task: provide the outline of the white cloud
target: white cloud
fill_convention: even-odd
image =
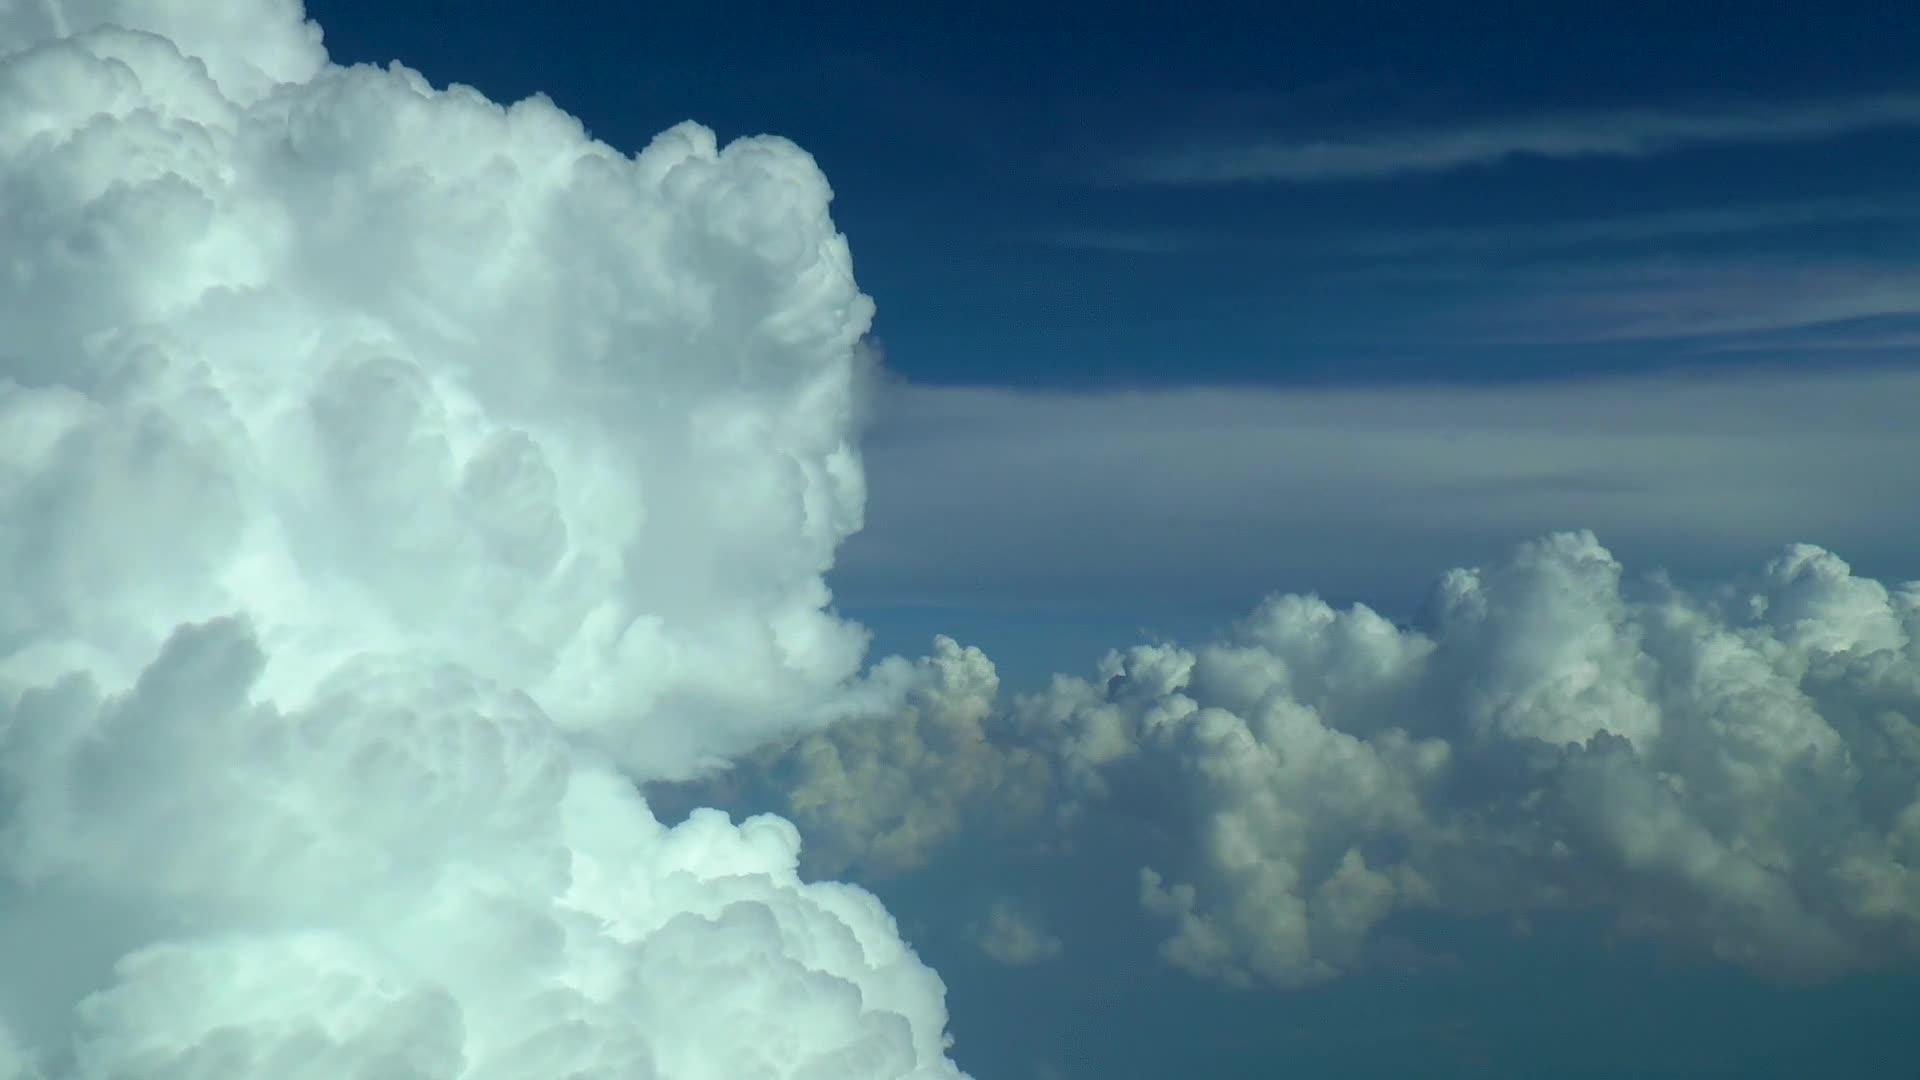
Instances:
[[[1653,108],[1559,113],[1434,128],[1320,139],[1256,138],[1179,147],[1124,160],[1102,177],[1111,182],[1157,185],[1218,185],[1269,182],[1304,183],[1436,173],[1495,164],[1517,158],[1638,158],[1700,146],[1810,142],[1863,132],[1920,127],[1920,97],[1900,93],[1855,98],[1791,103],[1703,104],[1680,108]]]
[[[1141,611],[1234,610],[1251,591],[1304,588],[1409,614],[1437,572],[1528,536],[1575,525],[1594,529],[1628,559],[1665,565],[1683,577],[1711,576],[1763,557],[1788,536],[1841,550],[1872,571],[1920,577],[1908,538],[1920,531],[1920,478],[1902,464],[1920,454],[1906,403],[1920,396],[1920,377],[1906,370],[1800,372],[1744,371],[1481,386],[1193,389],[1094,394],[904,387],[890,397],[867,443],[870,527],[848,543],[834,572],[837,590],[847,604],[1097,610],[1138,617]]]
[[[1667,242],[1680,239],[1762,234],[1792,231],[1801,237],[1808,230],[1839,225],[1879,224],[1910,225],[1920,218],[1920,205],[1902,194],[1872,197],[1852,196],[1809,199],[1789,202],[1716,205],[1627,215],[1522,224],[1500,224],[1477,227],[1441,227],[1370,232],[1334,241],[1330,247],[1342,254],[1375,258],[1416,256],[1536,254],[1543,251]]]
[[[1920,314],[1920,268],[1905,260],[1831,259],[1795,255],[1734,260],[1668,258],[1616,260],[1599,265],[1529,268],[1497,297],[1465,302],[1455,320],[1459,339],[1485,344],[1586,344],[1693,339],[1709,350],[1725,335],[1775,334],[1776,351],[1817,354],[1818,342],[1809,340],[1796,351],[1794,338],[1846,331],[1862,321],[1904,319]]]
[[[1790,337],[1763,335],[1748,339],[1717,343],[1701,350],[1708,353],[1758,353],[1785,354],[1792,353],[1822,355],[1880,353],[1900,357],[1920,357],[1920,333],[1910,330],[1862,331],[1850,328],[1820,327],[1816,332]]]
[[[0,1026],[0,1080],[40,1080],[41,1075],[35,1063],[18,1044],[4,1026]]]
[[[0,13],[0,244],[9,259],[0,317],[0,568],[0,956],[0,1075],[31,1054],[52,1077],[187,1077],[946,1076],[944,991],[871,896],[843,884],[800,882],[793,826],[705,813],[667,829],[634,790],[633,778],[675,777],[770,737],[897,700],[899,686],[854,682],[866,635],[827,612],[822,574],[863,513],[864,483],[853,439],[871,302],[856,289],[823,179],[806,153],[771,137],[718,146],[709,130],[684,124],[625,158],[542,98],[500,108],[470,90],[435,91],[409,70],[331,67],[293,2],[54,3]]]
[[[749,802],[772,799],[808,836],[807,869],[834,875],[855,866],[872,875],[919,868],[939,846],[969,825],[1021,819],[1036,814],[1047,780],[1048,761],[1038,752],[996,741],[988,728],[997,704],[999,678],[985,654],[943,637],[936,640],[932,654],[915,661],[911,671],[890,680],[911,687],[898,710],[844,723],[754,752],[729,777],[745,785],[739,795]]]
[[[1052,844],[1066,873],[1108,881],[1074,859],[1135,858],[1140,906],[1168,926],[1160,954],[1178,969],[1232,983],[1300,987],[1409,957],[1382,927],[1397,911],[1424,910],[1463,915],[1578,909],[1611,913],[1624,926],[1770,977],[1798,981],[1920,961],[1920,581],[1895,588],[1861,576],[1823,548],[1793,545],[1753,574],[1686,589],[1659,575],[1632,574],[1589,533],[1558,533],[1525,545],[1501,563],[1444,574],[1421,629],[1400,627],[1361,605],[1339,610],[1310,595],[1274,595],[1221,640],[1190,648],[1164,641],[1109,654],[1091,679],[1058,676],[1046,689],[1018,696],[981,724],[1001,755],[1042,752],[1051,760],[1044,794],[1025,800],[1047,810],[997,842]],[[914,813],[888,802],[891,819]]]
[[[1817,547],[1794,546],[1756,575],[1696,595],[1656,579],[1633,582],[1589,534],[1560,534],[1522,547],[1505,565],[1447,575],[1430,632],[1399,630],[1362,607],[1338,612],[1310,598],[1280,596],[1265,603],[1228,640],[1189,651],[1167,644],[1111,656],[1098,682],[1067,682],[1022,703],[1088,799],[1106,800],[1113,776],[1142,773],[1170,778],[1151,790],[1183,793],[1166,815],[1190,830],[1189,856],[1142,871],[1141,902],[1173,927],[1162,954],[1181,968],[1230,980],[1305,985],[1369,963],[1374,928],[1395,909],[1433,908],[1464,913],[1570,907],[1610,908],[1627,924],[1776,978],[1815,978],[1920,959],[1920,870],[1912,827],[1920,812],[1920,582],[1889,590]]]

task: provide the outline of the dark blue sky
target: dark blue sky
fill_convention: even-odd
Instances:
[[[1913,89],[1920,20],[1906,3],[1339,3],[1282,7],[1142,4],[909,6],[716,4],[691,7],[585,3],[522,6],[322,0],[309,5],[338,61],[403,59],[435,82],[464,81],[503,101],[545,91],[607,141],[630,151],[673,122],[695,118],[727,137],[771,131],[794,139],[822,162],[893,367],[916,382],[1045,385],[1499,378],[1746,361],[1768,346],[1740,327],[1740,352],[1702,350],[1701,330],[1723,345],[1729,289],[1820,298],[1862,267],[1908,266],[1920,220],[1920,141],[1911,107],[1898,122],[1818,122],[1812,135],[1708,137],[1634,156],[1523,154],[1442,170],[1219,184],[1156,183],[1132,167],[1192,147],[1405,141],[1531,122],[1589,130],[1645,124],[1645,114],[1860,108],[1863,100]],[[1852,334],[1911,328],[1898,303],[1812,305],[1779,321]],[[1687,291],[1697,321],[1636,319],[1654,266],[1662,289]]]

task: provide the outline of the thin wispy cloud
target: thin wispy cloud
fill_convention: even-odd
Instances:
[[[1306,183],[1446,172],[1528,157],[1552,159],[1637,158],[1700,146],[1810,142],[1873,130],[1920,127],[1920,95],[1884,94],[1855,98],[1793,103],[1702,103],[1689,106],[1552,113],[1444,127],[1311,139],[1275,135],[1161,149],[1128,158],[1106,170],[1100,179],[1117,184],[1196,186],[1259,183]]]
[[[1571,266],[1552,272],[1533,270],[1524,286],[1458,309],[1463,322],[1480,326],[1473,338],[1483,344],[1584,344],[1709,338],[1723,335],[1806,334],[1863,320],[1910,318],[1920,314],[1920,266],[1851,259],[1770,258],[1729,261],[1634,259],[1602,266]]]
[[[1881,197],[1837,197],[1788,202],[1705,207],[1528,224],[1504,224],[1371,232],[1340,240],[1341,253],[1359,256],[1392,256],[1532,252],[1638,244],[1683,239],[1707,239],[1773,233],[1798,233],[1802,230],[1869,223],[1909,225],[1920,220],[1920,203],[1908,195]]]
[[[1330,595],[1370,597],[1390,605],[1415,602],[1431,582],[1399,553],[1417,549],[1440,561],[1467,561],[1511,538],[1573,521],[1610,537],[1622,552],[1673,568],[1716,567],[1763,557],[1781,535],[1808,537],[1872,563],[1920,527],[1913,473],[1904,467],[1920,446],[1908,414],[1920,384],[1912,370],[1670,375],[1480,387],[1365,387],[1336,390],[1191,389],[1123,394],[1073,394],[917,387],[898,389],[868,440],[869,528],[848,542],[835,569],[836,595],[849,606],[1099,607],[1118,595],[1162,605],[1223,603],[1250,580],[1272,588],[1303,581]],[[991,507],[959,518],[942,507]]]
[[[1920,202],[1904,192],[1723,205],[1543,221],[1504,221],[1473,225],[1370,230],[1288,238],[1295,247],[1319,257],[1386,259],[1533,255],[1595,249],[1630,249],[1681,241],[1778,238],[1785,244],[1799,243],[1809,231],[1864,225],[1910,228],[1920,224]],[[1193,226],[1136,224],[1127,226],[1066,226],[1006,234],[1008,242],[1023,248],[1120,257],[1211,255],[1241,251],[1271,241],[1257,232],[1234,232]]]
[[[1780,340],[1776,338],[1765,338],[1718,343],[1702,348],[1702,353],[1777,353],[1791,351],[1803,353],[1833,352],[1842,353],[1904,353],[1920,355],[1920,330],[1868,332],[1812,337],[1800,340]]]

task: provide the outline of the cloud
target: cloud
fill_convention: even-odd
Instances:
[[[32,1061],[4,1027],[0,1027],[0,1076],[12,1080],[40,1080],[41,1074]]]
[[[1528,536],[1576,524],[1596,529],[1627,558],[1666,565],[1683,577],[1724,574],[1724,567],[1762,558],[1786,536],[1810,537],[1882,572],[1920,575],[1904,539],[1920,530],[1920,481],[1899,465],[1920,452],[1904,403],[1920,393],[1920,377],[1906,370],[1741,371],[1478,386],[1390,386],[1329,389],[1175,389],[1117,393],[1040,393],[977,388],[900,387],[887,400],[866,447],[872,499],[868,530],[847,544],[833,577],[846,604],[1109,611],[1135,620],[1152,611],[1237,611],[1250,589],[1307,589],[1409,615],[1436,572]]]
[[[1871,326],[1844,325],[1839,327],[1818,327],[1813,332],[1784,339],[1772,335],[1715,344],[1703,350],[1712,353],[1885,353],[1920,356],[1920,330],[1878,329]]]
[[[1122,160],[1102,175],[1104,181],[1134,185],[1205,186],[1257,183],[1310,183],[1439,173],[1498,164],[1515,159],[1641,158],[1695,147],[1813,142],[1864,132],[1920,127],[1920,98],[1902,93],[1791,103],[1699,104],[1688,107],[1568,112],[1427,129],[1312,140],[1255,138],[1166,149]]]
[[[1109,653],[1091,678],[1063,677],[1003,704],[985,728],[996,742],[1050,759],[1044,813],[998,842],[1050,831],[1063,873],[1107,881],[1075,859],[1131,860],[1140,908],[1165,926],[1160,955],[1179,970],[1237,985],[1303,987],[1409,959],[1390,922],[1407,911],[1462,916],[1560,911],[1605,912],[1624,928],[1777,980],[1803,981],[1920,962],[1920,582],[1885,586],[1820,547],[1791,545],[1751,573],[1685,588],[1663,574],[1633,575],[1590,533],[1557,533],[1523,545],[1501,562],[1444,574],[1418,627],[1399,626],[1363,605],[1337,608],[1309,594],[1273,595],[1221,639],[1191,647],[1161,641]]]
[[[1835,197],[1788,202],[1714,206],[1547,223],[1501,224],[1471,228],[1446,227],[1375,232],[1340,240],[1333,245],[1342,254],[1372,258],[1418,256],[1531,254],[1562,249],[1633,245],[1686,238],[1700,239],[1792,231],[1797,239],[1805,236],[1805,230],[1865,223],[1910,225],[1920,220],[1920,206],[1902,194],[1876,197]]]
[[[1395,910],[1431,908],[1462,913],[1598,906],[1632,926],[1776,978],[1815,978],[1920,959],[1920,876],[1912,824],[1920,818],[1920,682],[1920,582],[1889,590],[1817,547],[1794,546],[1748,578],[1690,593],[1655,577],[1634,583],[1590,534],[1560,534],[1523,546],[1503,565],[1443,577],[1428,632],[1397,629],[1361,606],[1339,612],[1308,597],[1279,596],[1262,605],[1228,640],[1194,650],[1138,649],[1109,661],[1109,675],[1070,716],[1117,706],[1119,739],[1089,758],[1070,737],[1066,752],[1108,771],[1118,765],[1180,776],[1196,844],[1184,869],[1143,869],[1142,904],[1171,922],[1166,958],[1198,974],[1299,985],[1367,964],[1370,931]]]
[[[1457,323],[1472,327],[1458,336],[1483,344],[1521,345],[1626,343],[1687,339],[1707,349],[1729,336],[1780,335],[1782,346],[1790,342],[1786,335],[1845,329],[1852,323],[1920,316],[1920,268],[1907,261],[1820,258],[1796,255],[1725,260],[1689,258],[1623,259],[1599,265],[1530,268],[1498,297],[1462,304]]]
[[[1002,899],[991,904],[985,926],[977,931],[977,941],[983,952],[996,963],[1012,967],[1022,967],[1057,958],[1063,951],[1062,941],[1047,932],[1027,915]]]
[[[539,97],[503,108],[466,89],[435,90],[406,68],[332,67],[294,2],[53,3],[0,14],[0,244],[9,254],[0,372],[0,724],[0,1074],[196,1077],[947,1076],[944,991],[870,894],[797,875],[799,836],[786,821],[702,812],[669,829],[638,794],[635,779],[681,776],[770,738],[899,701],[905,687],[857,679],[866,635],[830,613],[822,573],[863,516],[864,482],[854,440],[871,303],[855,286],[825,180],[805,152],[777,138],[718,145],[711,131],[686,123],[624,157]]]
[[[980,650],[940,637],[931,652],[889,681],[910,687],[900,709],[845,722],[756,750],[722,777],[670,790],[684,799],[728,799],[747,805],[775,806],[800,826],[808,840],[803,866],[814,874],[837,875],[853,868],[869,876],[885,876],[921,867],[944,843],[971,826],[990,827],[1028,818],[1039,812],[1047,781],[1048,760],[1037,752],[996,740],[990,731],[1001,685],[993,664]],[[889,670],[906,665],[896,657],[883,666]]]

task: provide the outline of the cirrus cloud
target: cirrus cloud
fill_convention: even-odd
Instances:
[[[1107,183],[1172,186],[1201,186],[1258,183],[1305,183],[1429,174],[1493,165],[1514,159],[1637,158],[1701,146],[1811,142],[1865,132],[1920,127],[1920,97],[1900,93],[1800,102],[1700,103],[1693,106],[1572,112],[1319,140],[1271,138],[1186,146],[1134,156],[1101,173]]]

